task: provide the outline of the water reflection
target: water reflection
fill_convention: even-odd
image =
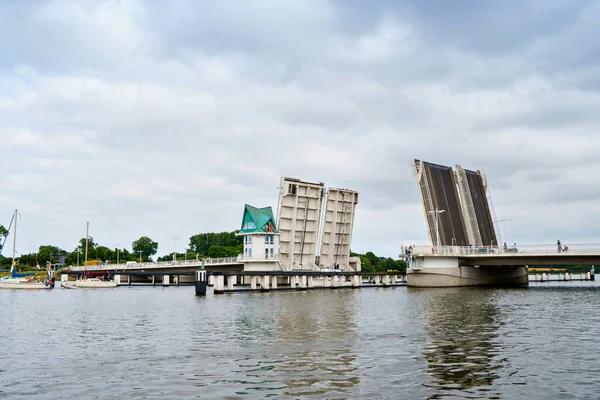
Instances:
[[[238,360],[238,373],[246,379],[251,378],[253,383],[237,394],[245,394],[249,391],[273,391],[287,396],[300,397],[330,398],[339,396],[347,397],[349,391],[359,383],[356,361],[356,356],[353,351],[356,338],[356,328],[354,298],[355,294],[350,291],[337,293],[332,297],[330,293],[296,293],[287,295],[281,293],[266,295],[265,303],[255,308],[252,314],[247,314],[239,319],[245,335],[260,335],[269,341],[268,351],[263,358],[249,357]],[[252,324],[247,321],[255,321],[259,315],[271,323]],[[275,301],[269,296],[275,296],[278,304],[277,308],[265,307]]]
[[[427,369],[431,377],[429,387],[435,389],[435,393],[429,398],[434,399],[450,396],[470,396],[477,395],[494,396],[491,387],[494,381],[499,378],[499,371],[503,366],[496,358],[500,351],[497,339],[499,329],[502,323],[500,317],[493,290],[464,288],[441,289],[428,293],[425,311],[428,318],[427,330],[431,341],[424,347],[424,355],[429,364]]]

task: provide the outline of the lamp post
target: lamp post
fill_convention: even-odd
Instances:
[[[142,255],[143,251],[141,250],[137,252],[141,254],[139,256],[140,262],[141,264],[142,260]]]
[[[440,210],[436,209],[432,211],[428,211],[429,214],[433,214],[434,216],[434,228],[436,232],[436,238],[437,244],[436,242],[436,247],[439,247],[441,242],[439,232],[439,214],[446,212],[446,210]]]
[[[177,239],[178,241],[179,237],[173,237],[174,242],[174,246],[173,261],[175,264],[176,260],[176,249]]]

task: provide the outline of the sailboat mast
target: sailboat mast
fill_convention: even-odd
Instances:
[[[14,223],[13,242],[12,257],[11,272],[13,272],[15,267],[15,263],[16,245],[17,224],[17,217],[18,211],[19,210],[15,209],[14,218]]]
[[[89,222],[87,222],[86,225],[86,241],[85,258],[85,262],[87,262],[88,258],[88,252],[89,234]],[[84,263],[84,266],[88,264]]]

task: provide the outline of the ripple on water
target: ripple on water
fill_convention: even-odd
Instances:
[[[57,290],[40,293],[0,291],[0,398],[29,399],[97,398],[108,399],[149,398],[253,398],[257,397],[326,398],[597,398],[596,389],[600,383],[597,339],[600,335],[599,288],[595,284],[538,286],[523,290],[458,288],[434,290],[416,290],[408,288],[243,294],[239,295],[195,297],[191,288],[121,288],[114,290]]]

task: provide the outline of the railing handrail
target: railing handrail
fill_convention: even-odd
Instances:
[[[600,254],[600,244],[577,244],[563,245],[559,248],[557,244],[529,245],[513,245],[507,246],[438,246],[413,246],[411,251],[413,255],[470,255],[474,256],[495,255],[525,255],[529,254],[540,255],[567,255],[589,253],[596,253]]]
[[[69,268],[73,271],[81,271],[86,270],[90,271],[107,270],[118,270],[141,269],[164,268],[174,268],[182,266],[201,266],[204,261],[204,266],[211,265],[221,264],[238,263],[238,257],[223,257],[221,258],[207,258],[199,260],[186,260],[151,262],[122,263],[116,264],[117,263],[106,264],[102,263],[97,265],[85,266],[72,266]]]

